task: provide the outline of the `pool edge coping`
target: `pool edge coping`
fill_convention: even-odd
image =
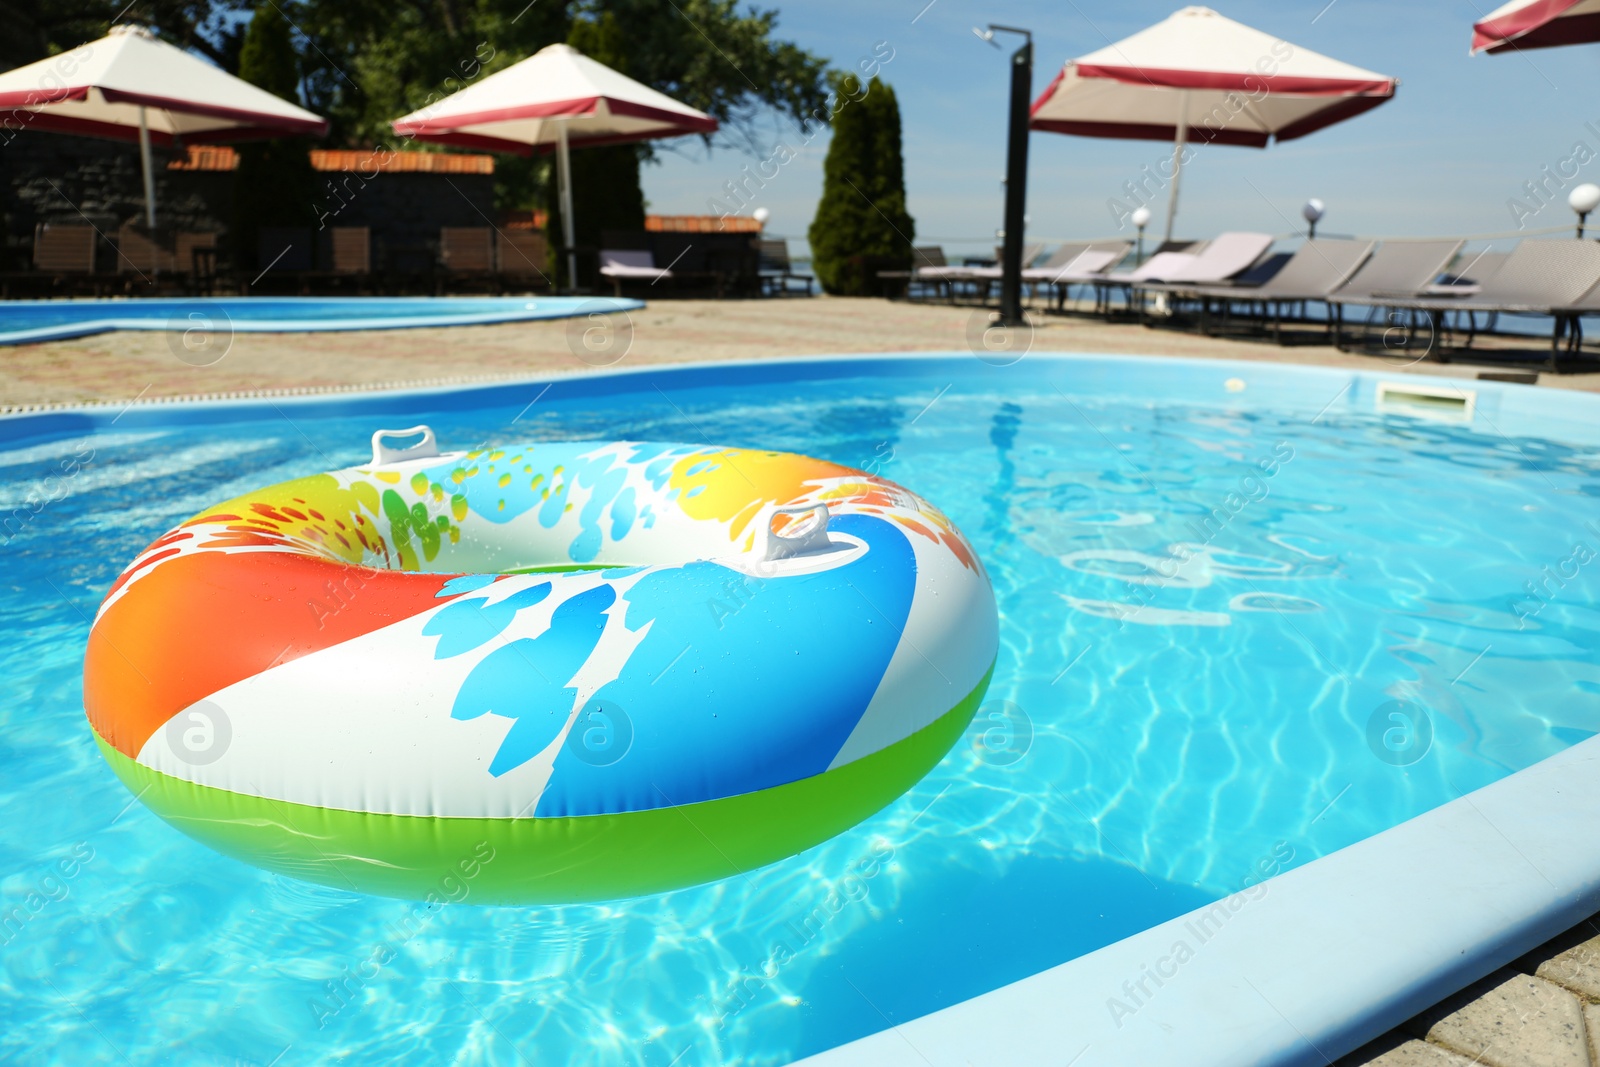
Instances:
[[[1600,818],[1600,737],[1595,737],[1391,828],[1245,890],[1035,975],[801,1060],[792,1067],[988,1067],[1068,1061],[1076,1067],[1138,1063],[1181,1063],[1198,1067],[1228,1067],[1245,1062],[1273,1067],[1323,1067],[1535,948],[1600,909],[1600,857],[1576,847]],[[1188,944],[1193,956],[1179,963],[1174,952],[1178,940]]]
[[[541,372],[439,377],[397,381],[238,390],[146,398],[51,402],[0,406],[0,443],[17,435],[4,432],[19,421],[65,415],[100,416],[109,408],[129,409],[153,407],[181,411],[198,411],[282,399],[294,404],[309,404],[336,396],[351,403],[411,400],[497,386],[538,385],[679,376],[715,370],[772,371],[791,366],[932,361],[984,363],[971,353],[954,349],[880,353],[827,353],[769,358],[667,362],[623,368],[612,366]],[[1579,390],[1541,389],[1516,383],[1409,373],[1406,369],[1338,367],[1187,355],[1145,355],[1051,350],[1032,352],[1012,363],[986,365],[1001,372],[1028,360],[1058,363],[1097,361],[1144,367],[1170,362],[1188,367],[1230,368],[1245,373],[1350,379],[1351,384],[1395,379],[1422,384],[1463,383],[1463,387],[1502,398],[1536,394],[1547,408],[1582,407],[1600,402],[1600,395]]]

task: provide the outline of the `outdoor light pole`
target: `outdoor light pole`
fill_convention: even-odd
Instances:
[[[1020,326],[1026,323],[1021,306],[1022,256],[1025,231],[1026,185],[1033,54],[1031,32],[1026,29],[990,24],[986,32],[977,31],[980,38],[992,44],[995,32],[1018,34],[1025,38],[1025,42],[1011,57],[1011,81],[1004,218],[1004,233],[999,324],[1003,326]]]
[[[1143,244],[1145,229],[1151,220],[1152,214],[1148,208],[1142,205],[1132,213],[1131,218],[1136,227],[1137,233],[1136,259],[1135,267],[1141,266],[1143,262]]]
[[[1569,196],[1569,205],[1579,216],[1576,235],[1579,240],[1584,237],[1585,226],[1588,215],[1600,206],[1600,186],[1588,182],[1574,188]]]

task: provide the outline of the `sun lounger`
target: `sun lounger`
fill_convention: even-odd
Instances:
[[[338,275],[365,276],[371,274],[371,246],[370,227],[331,227],[330,232],[331,271]]]
[[[647,250],[602,250],[600,254],[600,275],[612,281],[615,294],[620,297],[622,282],[626,280],[643,280],[653,284],[665,278],[673,277],[672,271],[655,267],[652,253]]]
[[[1343,348],[1344,303],[1356,299],[1390,296],[1413,297],[1429,295],[1465,244],[1459,240],[1426,240],[1412,241],[1388,240],[1383,243],[1348,281],[1333,293],[1327,302],[1333,326],[1335,347]]]
[[[1174,305],[1197,304],[1200,310],[1202,332],[1210,333],[1217,315],[1226,323],[1236,306],[1261,307],[1264,319],[1270,323],[1274,339],[1281,343],[1284,311],[1298,307],[1303,318],[1306,303],[1321,301],[1352,278],[1372,254],[1376,242],[1337,238],[1309,239],[1274,273],[1258,286],[1168,284],[1152,287],[1167,292]]]
[[[1064,269],[1092,246],[1092,241],[1066,242],[1057,247],[1044,262],[1035,267],[1024,267],[1023,276],[1025,281],[1039,281],[1050,282]]]
[[[1551,341],[1551,363],[1554,367],[1564,334],[1579,304],[1600,282],[1600,243],[1575,239],[1556,240],[1522,240],[1498,269],[1486,277],[1475,294],[1466,296],[1428,296],[1409,298],[1384,295],[1333,297],[1334,302],[1347,305],[1370,306],[1425,313],[1429,317],[1435,345],[1429,358],[1445,360],[1449,334],[1463,330],[1450,330],[1450,316],[1467,323],[1463,348],[1470,348],[1478,330],[1477,313],[1555,316],[1556,322]]]
[[[1196,259],[1209,247],[1209,243],[1198,243],[1182,250],[1170,250],[1165,244],[1141,264],[1129,271],[1112,271],[1103,276],[1099,286],[1103,303],[1111,291],[1120,289],[1129,292],[1142,287],[1142,283],[1186,280],[1194,275]]]
[[[1291,252],[1272,251],[1247,270],[1236,276],[1228,283],[1229,287],[1257,288],[1276,276],[1295,255]]]
[[[1112,293],[1124,292],[1128,308],[1143,314],[1145,294],[1160,284],[1199,284],[1228,282],[1251,268],[1267,254],[1273,242],[1271,235],[1242,231],[1224,233],[1194,251],[1159,252],[1133,271],[1108,273],[1097,285],[1096,313],[1110,314]]]
[[[36,226],[33,250],[33,263],[36,270],[51,274],[90,274],[94,272],[97,234],[93,226],[87,225],[45,223]]]
[[[1387,294],[1364,296],[1335,296],[1336,302],[1388,306],[1410,306],[1451,310],[1466,308],[1528,314],[1548,314],[1553,309],[1572,306],[1600,280],[1600,243],[1574,239],[1522,241],[1506,258],[1499,268],[1485,278],[1475,294],[1459,297],[1428,296],[1406,299]]]
[[[1204,284],[1225,282],[1250,269],[1268,252],[1273,242],[1271,235],[1241,231],[1223,233],[1197,253],[1163,253],[1151,258],[1151,263],[1166,257],[1187,256],[1187,261],[1173,259],[1169,268],[1159,276],[1156,284]],[[1121,275],[1113,274],[1107,277],[1113,284],[1123,279]]]
[[[1171,292],[1224,298],[1235,297],[1242,300],[1284,300],[1301,301],[1321,298],[1350,280],[1372,253],[1376,242],[1344,239],[1314,239],[1308,241],[1265,281],[1254,287],[1239,285],[1188,285],[1180,282],[1161,285]]]
[[[485,274],[491,271],[493,266],[493,230],[489,227],[440,227],[440,261],[445,270],[453,274]]]
[[[35,226],[32,250],[32,271],[5,275],[0,290],[7,296],[11,295],[10,282],[14,280],[25,291],[36,291],[42,282],[50,295],[63,295],[77,291],[100,293],[95,271],[97,245],[101,236],[93,226],[78,224],[40,223]]]
[[[497,269],[503,280],[524,285],[548,286],[549,249],[547,239],[541,231],[527,229],[503,229],[496,236]]]
[[[1095,315],[1110,316],[1113,295],[1120,292],[1124,295],[1128,311],[1133,309],[1136,296],[1142,293],[1142,283],[1179,276],[1191,269],[1197,254],[1188,252],[1167,251],[1156,253],[1132,270],[1106,272],[1095,279]]]
[[[970,286],[974,297],[981,302],[986,302],[992,286],[1003,280],[1003,246],[995,246],[995,263],[991,265],[974,265],[948,266],[942,269],[941,275],[947,285],[952,302],[955,295],[955,287],[959,285]],[[1025,271],[1043,252],[1044,246],[1040,244],[1024,245],[1022,252],[1022,266]]]
[[[1384,242],[1358,271],[1334,294],[1340,299],[1400,294],[1423,294],[1442,276],[1455,259],[1464,243],[1460,240],[1390,241]]]
[[[1056,309],[1063,309],[1072,285],[1092,284],[1124,259],[1131,247],[1127,242],[1105,242],[1081,247],[1075,256],[1057,266],[1047,265],[1023,271],[1023,279],[1026,284],[1047,287],[1054,292]],[[1061,258],[1058,250],[1052,261]]]
[[[793,271],[786,239],[763,239],[758,241],[758,278],[762,295],[787,295],[790,291],[790,281],[797,281],[804,284],[806,296],[812,295],[814,279],[810,276],[798,274]]]
[[[1084,275],[1101,273],[1118,265],[1131,249],[1131,244],[1123,241],[1080,242],[1063,246],[1040,266],[1026,269],[1023,273],[1024,280],[1031,282],[1055,282],[1065,274]],[[1086,254],[1094,253],[1094,259],[1085,259]],[[1091,266],[1096,262],[1103,262],[1106,266]],[[1070,251],[1072,255],[1065,255],[1064,251]]]
[[[1135,285],[1146,282],[1160,282],[1172,278],[1179,278],[1192,268],[1196,255],[1188,252],[1160,252],[1152,256],[1142,264],[1129,271],[1108,273],[1103,281],[1113,285]]]
[[[1078,241],[1064,243],[1056,248],[1044,261],[1037,266],[1031,267],[1025,262],[1022,276],[1023,286],[1036,292],[1039,285],[1044,285],[1064,301],[1060,290],[1055,289],[1053,283],[1060,272],[1091,247],[1091,242]]]
[[[121,274],[136,273],[147,283],[153,283],[158,275],[174,273],[176,266],[176,260],[169,234],[161,231],[152,234],[141,223],[125,223],[117,232],[117,272]]]
[[[943,269],[943,277],[959,280],[999,280],[1003,274],[1003,247],[997,246],[995,250],[995,263],[991,265],[972,265],[949,266]],[[1030,264],[1042,254],[1044,246],[1041,244],[1025,245],[1022,254],[1022,264],[1025,272]]]
[[[1570,305],[1555,311],[1556,322],[1552,345],[1551,369],[1558,369],[1558,349],[1570,355],[1580,352],[1583,338],[1583,319],[1587,316],[1600,315],[1600,284],[1599,282]]]
[[[1067,284],[1091,280],[1119,262],[1127,254],[1125,248],[1106,250],[1091,248],[1085,249],[1063,266],[1051,269],[1035,268],[1024,271],[1023,276],[1026,281],[1050,284]]]
[[[1436,283],[1424,288],[1421,295],[1454,296],[1475,296],[1483,283],[1501,268],[1509,257],[1509,253],[1484,250],[1450,266],[1448,273],[1442,275]]]
[[[936,297],[944,286],[938,270],[948,265],[945,255],[940,246],[915,246],[913,250],[912,261],[913,265],[911,270],[879,270],[876,275],[883,287],[884,295],[889,298],[902,291],[907,299],[915,299],[919,285],[923,292],[931,289]]]

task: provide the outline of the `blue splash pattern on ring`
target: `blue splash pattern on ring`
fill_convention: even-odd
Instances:
[[[778,781],[810,777],[827,770],[866,711],[901,640],[911,609],[916,573],[910,543],[893,525],[878,519],[850,515],[831,527],[869,542],[872,549],[853,562],[819,574],[767,579],[746,607],[723,617],[712,608],[738,573],[708,561],[648,570],[625,593],[627,627],[650,629],[619,676],[595,694],[624,708],[668,702],[664,714],[634,718],[634,742],[625,766],[595,767],[561,751],[536,812],[541,817],[582,816],[683,804],[756,791]],[[512,691],[537,684],[533,668],[544,671],[543,661],[504,658]],[[711,705],[721,709],[713,718],[701,711]]]
[[[569,707],[574,688],[555,680],[571,678],[594,651],[605,625],[604,613],[617,599],[611,585],[603,583],[564,601],[555,609],[547,630],[537,638],[520,638],[500,646],[476,666],[460,688],[451,715],[464,721],[488,713],[515,719],[489,766],[489,773],[498,777],[526,763],[553,742],[568,722],[564,708]],[[631,810],[626,807],[612,807],[611,811]]]

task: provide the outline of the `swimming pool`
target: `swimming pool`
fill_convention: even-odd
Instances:
[[[58,340],[116,330],[236,332],[306,332],[458,326],[571,317],[643,308],[642,301],[604,297],[528,297],[354,298],[201,297],[110,300],[0,301],[0,345]]]
[[[1002,369],[966,357],[797,361],[615,374],[448,392],[75,412],[0,420],[7,539],[0,791],[4,960],[0,991],[3,1058],[67,1064],[186,1048],[194,1059],[297,1062],[787,1063],[993,991],[1301,867],[1564,751],[1599,731],[1600,425],[1593,398],[1470,382],[1474,407],[1403,393],[1379,405],[1378,385],[1412,378],[1198,361],[1036,356]],[[499,908],[415,905],[321,888],[248,868],[189,841],[139,806],[102,764],[82,719],[80,669],[89,617],[120,566],[174,522],[253,486],[361,460],[374,427],[427,421],[447,446],[502,440],[623,437],[752,445],[805,452],[881,473],[934,501],[973,541],[992,574],[1002,617],[996,680],[966,740],[910,793],[857,828],[789,861],[709,886],[613,905]],[[1399,900],[1398,924],[1418,926],[1430,902]]]

